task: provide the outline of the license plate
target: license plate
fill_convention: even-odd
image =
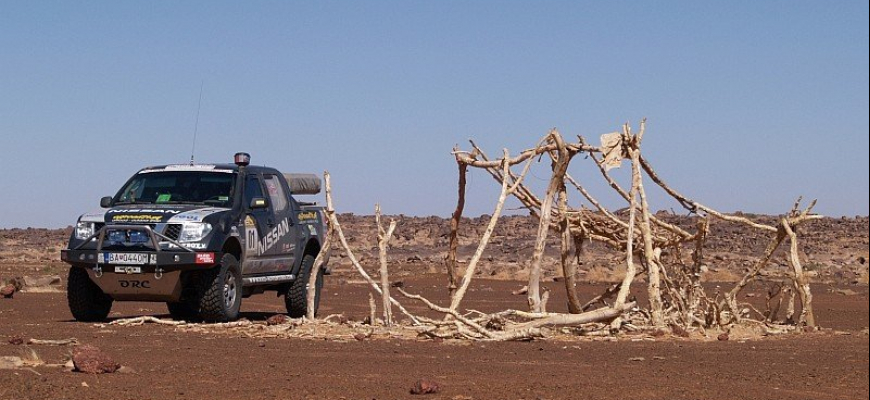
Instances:
[[[114,268],[115,272],[115,273],[124,274],[141,274],[142,272],[142,268],[138,266],[117,266]]]
[[[144,265],[156,262],[156,256],[148,253],[112,253],[108,252],[103,254],[103,260],[105,264],[113,264],[136,265]]]

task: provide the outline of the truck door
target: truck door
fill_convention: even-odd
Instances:
[[[264,193],[261,177],[257,174],[248,174],[245,184],[244,206],[246,210],[244,221],[245,254],[242,269],[244,275],[257,275],[267,273],[273,269],[271,262],[264,251],[263,240],[270,230],[269,223],[275,219],[271,203],[265,208],[257,208],[253,209],[250,207],[252,200],[259,198],[268,200]]]
[[[293,212],[289,199],[288,190],[278,175],[266,173],[263,177],[263,181],[272,211],[274,215],[274,219],[268,223],[269,230],[266,234],[265,244],[267,257],[273,262],[271,272],[277,272],[288,273],[292,271],[294,266],[296,249],[299,239]]]

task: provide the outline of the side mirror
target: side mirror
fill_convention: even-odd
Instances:
[[[254,198],[251,200],[250,207],[252,209],[263,209],[268,207],[268,204],[265,198],[261,198],[257,197],[259,198]]]
[[[103,208],[110,208],[114,197],[108,196],[105,197],[102,197],[100,201],[100,207]]]

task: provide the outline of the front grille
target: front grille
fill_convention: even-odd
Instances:
[[[178,240],[182,229],[182,224],[167,224],[164,230],[163,235],[172,240]]]

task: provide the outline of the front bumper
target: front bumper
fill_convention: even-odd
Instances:
[[[172,302],[180,300],[182,289],[182,271],[197,269],[201,270],[213,267],[222,256],[219,252],[197,252],[187,248],[182,244],[154,231],[147,225],[107,225],[86,239],[77,247],[61,251],[61,260],[73,266],[86,269],[91,279],[106,294],[116,300],[127,301],[167,301]],[[128,251],[104,248],[106,235],[111,230],[143,231],[150,240],[151,247],[146,250]],[[161,240],[177,247],[179,251],[172,251],[161,248]]]
[[[212,252],[205,253],[164,251],[140,252],[135,252],[138,254],[147,254],[149,259],[148,264],[134,265],[140,267],[143,273],[148,272],[152,273],[157,272],[158,268],[164,271],[178,271],[209,268],[215,264],[201,263],[197,263],[198,254],[214,254],[214,259],[219,261],[220,255]],[[87,268],[95,268],[99,267],[104,270],[114,270],[114,267],[128,265],[120,263],[113,264],[105,263],[105,254],[113,252],[111,251],[98,251],[94,249],[88,249],[76,250],[70,249],[61,251],[61,260],[73,266]]]

